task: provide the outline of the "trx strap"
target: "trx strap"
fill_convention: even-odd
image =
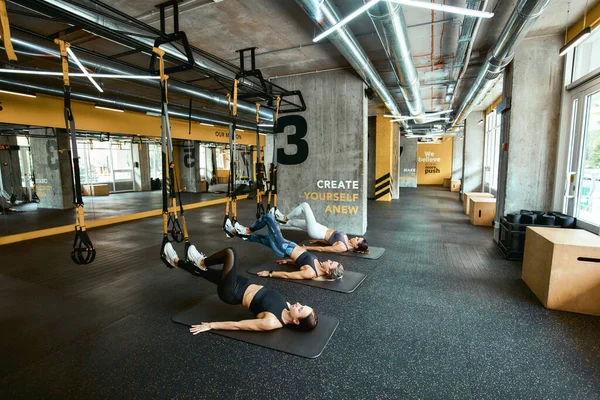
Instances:
[[[74,263],[81,265],[85,265],[94,261],[96,255],[96,251],[86,231],[84,216],[84,205],[82,197],[80,174],[75,122],[71,107],[71,90],[68,72],[68,59],[67,48],[71,45],[59,39],[55,39],[54,43],[59,44],[62,63],[64,98],[64,114],[66,130],[70,136],[71,140],[70,160],[74,178],[73,195],[76,214],[75,235],[71,257]]]
[[[161,110],[161,138],[162,160],[162,173],[163,183],[162,187],[163,209],[163,239],[160,252],[161,259],[167,267],[173,268],[164,255],[164,248],[169,241],[170,234],[172,241],[179,243],[185,241],[185,253],[187,259],[187,252],[190,245],[184,214],[183,206],[181,202],[179,183],[177,179],[173,154],[173,148],[168,110],[168,77],[165,73],[164,68],[164,51],[158,48],[154,47],[153,52],[159,56],[160,74],[161,96],[162,105]],[[179,196],[180,216],[178,216],[177,209],[177,199],[176,192]]]
[[[10,30],[10,26],[6,7],[5,0],[0,0],[0,22],[1,34],[7,56],[10,61],[18,61],[17,57],[14,51],[11,40]]]
[[[260,108],[260,104],[256,102],[256,157],[255,168],[256,194],[256,200],[257,204],[256,213],[256,218],[258,219],[265,214],[265,210],[263,204],[262,197],[262,193],[265,189],[264,185],[265,175],[265,169],[264,164],[261,160],[261,151],[259,129],[260,117],[259,112]]]
[[[230,167],[227,192],[227,198],[225,214],[223,222],[223,229],[228,237],[233,237],[226,229],[226,223],[230,216],[234,225],[237,220],[237,196],[241,190],[243,190],[246,185],[241,185],[236,188],[235,181],[236,174],[235,165],[235,158],[237,155],[236,140],[237,118],[238,79],[234,80],[233,93],[233,102],[230,94],[227,95],[228,101],[228,107],[230,111],[232,119],[232,122],[229,127],[230,159]]]
[[[35,173],[32,168],[30,172],[32,183],[33,181],[33,186],[32,195],[31,199],[28,201],[38,203],[40,202],[40,198],[38,196],[36,192],[36,184]],[[27,139],[29,148],[28,153],[29,151],[29,157],[31,157],[31,146],[30,135],[25,135],[26,139]],[[27,161],[29,164],[29,159]]]
[[[267,204],[267,212],[272,208],[277,211],[277,151],[276,140],[277,136],[274,132],[272,163],[270,164],[269,175],[268,189]],[[275,116],[274,123],[274,131],[276,133],[276,128],[278,121],[278,116],[281,98],[277,96]],[[271,207],[271,199],[273,199],[273,204]]]

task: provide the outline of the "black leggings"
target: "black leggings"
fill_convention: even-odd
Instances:
[[[242,303],[243,297],[246,290],[251,283],[246,277],[237,277],[237,255],[234,248],[228,247],[208,257],[204,260],[204,264],[208,267],[213,265],[224,264],[221,271],[208,268],[204,271],[192,263],[179,259],[177,267],[186,270],[195,276],[199,276],[217,285],[218,285],[218,296],[225,303],[234,305]]]

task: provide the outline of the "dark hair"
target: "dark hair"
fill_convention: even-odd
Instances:
[[[290,326],[299,331],[306,332],[312,331],[316,327],[318,323],[318,316],[316,310],[313,309],[312,313],[306,317],[299,320],[299,324],[290,324]]]
[[[328,273],[325,278],[335,280],[342,278],[344,274],[344,268],[342,264],[338,262],[338,267],[335,269],[330,270],[329,275]]]
[[[363,241],[357,244],[356,251],[361,252],[367,252],[369,246],[367,241],[366,238],[363,238]]]

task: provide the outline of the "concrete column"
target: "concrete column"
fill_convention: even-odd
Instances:
[[[71,166],[71,162],[69,158],[70,140],[69,135],[64,129],[55,129],[56,137],[36,137],[32,128],[30,134],[32,156],[36,181],[36,191],[40,199],[39,208],[62,209],[69,209],[73,208],[73,180]],[[40,128],[40,134],[44,133],[46,129]]]
[[[134,165],[134,191],[151,191],[150,178],[149,147],[147,143],[134,143],[132,146],[132,158]]]
[[[367,217],[367,100],[364,94],[365,85],[362,80],[349,71],[343,70],[275,79],[273,82],[290,90],[301,90],[308,109],[296,115],[285,114],[279,117],[279,125],[283,132],[278,134],[276,148],[279,165],[278,172],[278,205],[285,213],[305,200],[310,204],[318,221],[326,226],[353,234],[361,235],[366,231]]]
[[[499,196],[504,196],[503,208],[498,210],[498,214],[502,215],[522,209],[549,210],[552,205],[559,126],[563,69],[563,60],[556,56],[564,40],[561,35],[525,39],[517,49],[513,63],[512,95],[510,99],[510,117],[508,136],[508,146],[506,180],[499,183]]]
[[[376,149],[376,117],[368,117],[368,186],[368,190],[367,195],[369,199],[375,199],[375,171]]]
[[[390,188],[391,186],[391,173],[393,166],[393,125],[388,118],[381,116],[376,116],[376,139],[375,182],[375,197],[377,201],[391,201],[392,197]]]
[[[400,158],[400,172],[399,187],[410,187],[417,188],[417,139],[412,139],[401,138],[400,142],[402,151]]]
[[[9,196],[16,195],[17,200],[21,200],[23,190],[21,177],[22,173],[20,168],[19,157],[19,153],[16,136],[3,136],[0,145],[6,146],[8,147],[0,151],[0,171],[2,182],[2,186]]]
[[[196,193],[201,192],[201,179],[198,165],[199,159],[199,143],[191,140],[182,141],[182,145],[179,149],[180,154],[179,161],[179,170],[181,186],[182,188],[186,188],[186,191]]]
[[[461,193],[474,192],[478,192],[482,190],[484,151],[484,123],[479,122],[485,119],[485,115],[483,111],[474,111],[470,113],[465,122],[464,135],[464,154],[462,180]]]
[[[464,138],[464,134],[461,130],[457,135],[453,137],[453,146],[452,167],[452,171],[451,180],[461,180],[463,171],[463,152]]]
[[[398,126],[394,123],[392,134],[392,156],[391,179],[391,183],[390,187],[392,199],[399,199],[399,189],[400,167],[400,136]]]

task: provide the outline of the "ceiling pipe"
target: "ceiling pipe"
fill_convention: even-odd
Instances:
[[[149,54],[154,44],[154,39],[148,37],[149,31],[139,29],[112,18],[89,11],[70,2],[59,0],[28,0],[27,5],[39,12],[44,14],[48,11],[47,7],[51,7],[52,11],[74,16],[85,21],[89,24],[99,26],[124,36],[131,41],[137,43],[139,47],[146,47]],[[210,102],[221,107],[229,107],[226,96],[201,89],[193,85],[181,85],[170,79],[168,88],[175,92],[180,91],[182,95],[191,96],[198,99]],[[231,80],[235,79],[236,72],[223,67],[198,53],[194,53],[195,66]],[[187,58],[184,54],[171,44],[165,44],[160,47],[167,55],[186,63]],[[238,101],[238,111],[256,115],[256,108],[254,103]],[[270,121],[274,120],[274,112],[266,107],[261,107],[260,118]],[[254,88],[260,87],[248,79],[241,79],[240,84]],[[43,9],[37,10],[37,5],[41,5]],[[91,29],[91,34],[97,34]],[[149,30],[155,29],[148,26]]]
[[[353,67],[355,70],[372,89],[376,92],[392,115],[401,115],[400,111],[395,101],[369,59],[360,46],[352,33],[346,27],[342,27],[327,37]],[[297,3],[315,23],[324,31],[328,29],[340,21],[339,13],[330,0],[314,1],[316,0],[296,0]],[[404,122],[402,126],[407,126]]]
[[[405,102],[405,107],[408,115],[415,116],[424,116],[424,113],[420,90],[419,76],[413,62],[410,50],[406,25],[404,19],[401,5],[396,3],[386,2],[380,2],[368,10],[368,14],[372,21],[384,49],[393,68],[401,94]],[[417,123],[425,122],[420,119],[416,119]]]
[[[124,75],[143,75],[148,74],[148,71],[141,68],[134,67],[117,60],[112,60],[100,55],[95,54],[88,50],[79,48],[72,46],[82,64],[98,73],[106,73]],[[30,33],[18,28],[11,27],[11,39],[16,51],[23,50],[29,53],[53,55],[59,60],[60,56],[59,48],[52,41],[38,35]],[[169,81],[169,91],[173,93],[187,97],[191,97],[195,100],[204,101],[219,106],[227,108],[228,104],[226,96],[189,84],[184,83],[171,78]],[[238,109],[252,115],[256,115],[256,106],[252,103],[238,101]],[[261,118],[269,121],[273,120],[273,111],[263,107],[261,110]],[[148,80],[137,82],[160,89],[160,83],[155,80]]]
[[[161,113],[161,105],[148,102],[140,102],[139,100],[131,101],[103,96],[102,97],[96,96],[81,92],[74,91],[70,94],[72,99],[96,104],[104,106],[137,112],[159,114]],[[42,86],[30,83],[4,77],[0,77],[0,84],[3,89],[16,89],[13,91],[33,92],[50,96],[63,97],[64,93],[62,89],[53,88],[46,85]],[[230,123],[229,119],[223,119],[213,116],[192,112],[192,121],[210,123],[227,127]],[[189,110],[179,110],[174,107],[169,107],[169,116],[179,118],[185,120],[189,119]],[[239,128],[253,130],[256,128],[256,124],[237,123]]]
[[[546,8],[550,0],[521,0],[514,9],[495,46],[489,53],[476,79],[457,112],[456,117],[449,130],[455,130],[459,124],[463,122],[483,95],[489,91],[497,78],[501,75],[505,68],[512,60],[514,56],[514,49],[526,35],[531,27]]]

